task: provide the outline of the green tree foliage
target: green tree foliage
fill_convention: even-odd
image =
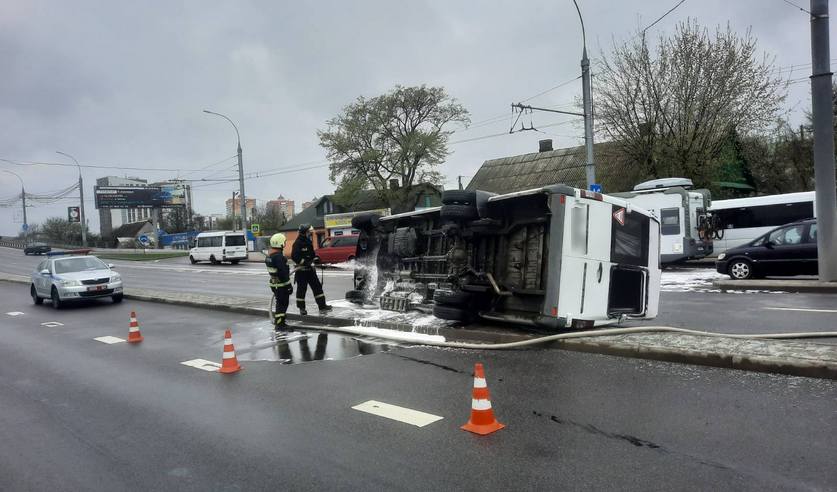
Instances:
[[[81,224],[77,222],[70,223],[66,219],[58,217],[52,217],[47,219],[40,227],[40,235],[45,238],[51,243],[69,245],[81,245]]]
[[[170,234],[184,232],[191,230],[192,226],[189,222],[189,211],[184,207],[175,207],[168,210],[163,214],[160,225],[161,229]]]
[[[710,186],[731,132],[747,136],[765,129],[774,121],[779,107],[785,96],[785,84],[776,74],[772,61],[757,54],[757,42],[749,31],[740,37],[728,27],[711,33],[691,19],[679,24],[671,36],[662,35],[652,50],[643,32],[624,44],[614,46],[612,54],[603,57],[603,63],[594,81],[596,112],[598,129],[619,145],[645,178],[680,176],[689,177],[699,186]]]
[[[285,224],[287,220],[283,212],[276,206],[264,206],[256,208],[255,215],[251,221],[251,223],[259,224],[263,235],[269,235],[278,232],[279,227]]]
[[[439,183],[443,180],[437,166],[450,154],[447,144],[453,123],[466,124],[470,121],[467,110],[446,94],[442,87],[396,87],[388,93],[368,99],[361,97],[344,108],[341,114],[328,121],[326,130],[317,131],[321,146],[326,149],[330,164],[330,179],[344,190],[357,190],[359,182],[374,190],[396,210],[404,207],[411,187],[418,183]],[[398,186],[391,186],[394,179]]]

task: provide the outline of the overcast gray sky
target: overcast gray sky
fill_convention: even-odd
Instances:
[[[397,85],[441,85],[470,111],[474,125],[452,136],[452,154],[442,168],[451,187],[459,175],[472,176],[483,160],[534,151],[543,133],[530,132],[476,139],[509,131],[509,105],[579,76],[581,41],[579,22],[571,0],[515,2],[480,1],[345,1],[275,2],[150,1],[146,2],[6,0],[0,3],[0,157],[25,161],[71,163],[54,151],[70,152],[84,165],[143,168],[147,170],[84,168],[85,195],[91,198],[94,179],[107,175],[137,176],[153,180],[181,177],[196,179],[233,176],[234,159],[196,171],[235,154],[235,133],[226,121],[201,112],[205,108],[229,115],[240,127],[246,173],[323,166],[246,181],[247,195],[266,201],[280,194],[301,202],[334,190],[315,131],[359,95],[376,96]],[[651,33],[671,32],[677,22],[691,16],[707,27],[728,24],[741,33],[751,25],[763,51],[775,57],[776,66],[806,65],[783,75],[795,79],[810,75],[809,16],[780,0],[688,0],[653,28]],[[586,23],[591,58],[609,52],[612,40],[624,40],[674,6],[678,0],[579,0]],[[78,178],[75,168],[38,165],[23,166],[0,162],[0,167],[20,174],[30,193],[41,193],[64,188]],[[537,114],[534,121],[561,147],[581,144],[582,127],[571,117]],[[196,213],[223,213],[224,201],[238,183],[198,183],[193,191]],[[570,107],[582,88],[579,79],[534,99],[529,104]],[[792,84],[786,105],[797,122],[810,104],[808,83]],[[37,223],[50,216],[66,216],[66,201],[29,209],[29,223]],[[0,208],[0,236],[17,233],[18,208]],[[20,191],[16,177],[0,172],[0,200]],[[98,233],[98,219],[90,199],[87,206],[91,229]]]

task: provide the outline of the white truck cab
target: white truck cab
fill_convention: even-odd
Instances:
[[[247,243],[244,231],[213,231],[211,232],[203,232],[197,235],[196,240],[196,245],[190,251],[189,258],[191,263],[194,264],[200,261],[208,261],[213,264],[217,264],[226,261],[236,265],[239,261],[248,259]]]

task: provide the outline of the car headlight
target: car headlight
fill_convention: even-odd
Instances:
[[[722,260],[724,259],[726,255],[725,253],[720,253],[722,254],[719,254],[717,258],[718,260]]]
[[[80,281],[76,280],[72,280],[68,279],[69,280],[60,280],[59,282],[62,286],[67,287],[73,287],[80,286],[82,285]]]
[[[111,276],[110,281],[113,282],[121,281],[121,275],[117,274],[115,274]]]

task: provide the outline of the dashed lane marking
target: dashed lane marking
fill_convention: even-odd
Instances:
[[[100,336],[102,337],[98,337],[94,338],[94,340],[107,344],[114,344],[118,343],[125,342],[125,340],[117,337],[111,336]]]
[[[20,316],[26,314],[22,312],[18,312],[14,311],[12,312],[7,312],[6,314],[9,316]]]
[[[60,326],[64,326],[64,324],[56,321],[49,321],[51,322],[47,322],[41,323],[41,326],[43,326],[51,328]]]
[[[206,371],[211,372],[217,372],[221,368],[221,364],[214,362],[202,359],[195,359],[186,361],[180,363],[186,366],[192,367]]]
[[[814,312],[827,313],[837,313],[837,310],[829,309],[824,309],[802,308],[778,307],[766,307],[765,309],[771,310],[790,311]]]
[[[443,417],[407,408],[372,400],[368,401],[352,407],[353,409],[374,415],[398,421],[419,427],[423,427],[439,420],[443,419]]]

